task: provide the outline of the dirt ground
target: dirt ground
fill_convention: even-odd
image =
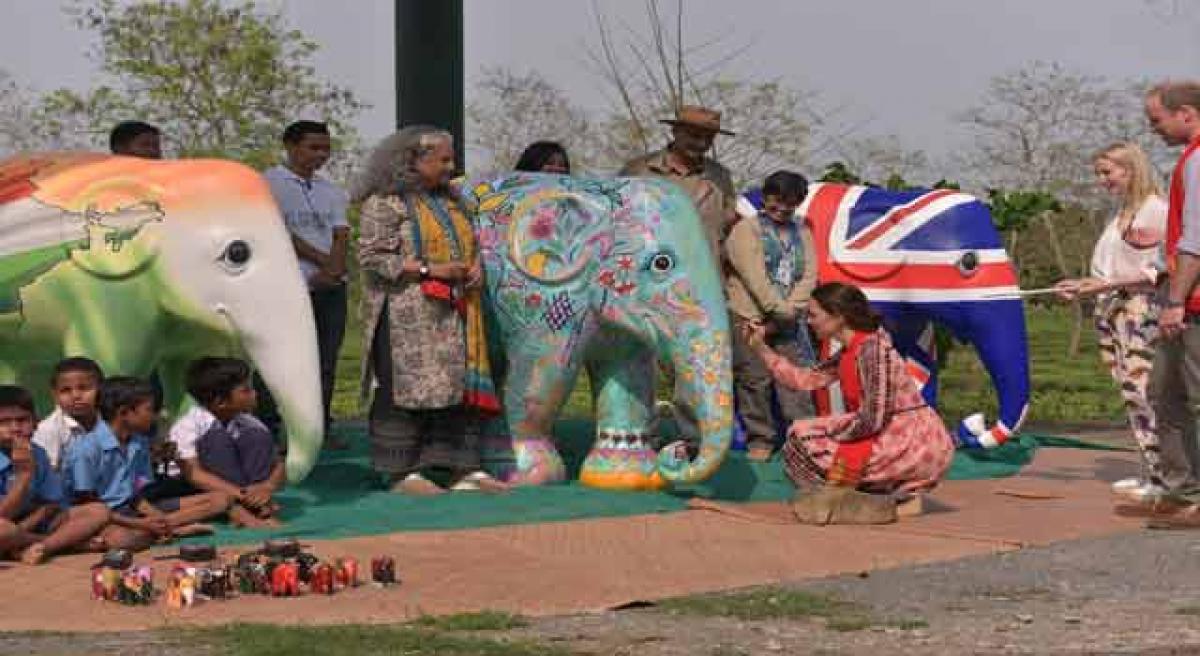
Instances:
[[[648,609],[590,616],[546,619],[526,630],[533,636],[566,644],[575,653],[660,655],[691,654],[846,654],[911,653],[934,654],[993,653],[1035,654],[1200,653],[1200,533],[1150,531],[875,573],[866,578],[844,577],[800,583],[795,589],[834,596],[869,608],[867,622],[838,623],[836,614],[830,619],[743,621],[726,617],[697,617]]]
[[[854,603],[853,610],[834,611],[827,616],[748,620],[651,607],[531,620],[528,626],[495,635],[531,639],[560,647],[572,654],[660,656],[674,655],[831,654],[920,653],[925,654],[1185,654],[1200,653],[1200,533],[1148,531],[935,564],[781,586],[773,592],[782,595],[795,591]],[[165,632],[79,636],[56,634],[12,634],[0,636],[0,654],[213,654],[212,648],[182,644]]]
[[[476,634],[500,640],[528,639],[568,654],[657,656],[676,655],[728,656],[760,654],[966,654],[1200,654],[1200,531],[1156,531],[1142,530],[929,564],[874,571],[868,574],[780,583],[774,587],[596,613],[529,619],[525,627]],[[226,654],[219,646],[188,641],[172,628],[158,631],[86,635],[26,633],[0,634],[0,654]],[[1109,437],[1093,429],[1088,439]],[[747,611],[747,597],[759,604]],[[776,612],[761,610],[777,603]],[[0,589],[0,605],[8,601]]]

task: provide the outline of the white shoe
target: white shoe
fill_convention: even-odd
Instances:
[[[1112,484],[1112,491],[1115,493],[1126,493],[1143,487],[1148,484],[1140,478],[1127,478],[1118,481]]]
[[[1147,482],[1138,487],[1120,491],[1119,494],[1140,502],[1146,502],[1155,500],[1164,496],[1168,493],[1167,489],[1161,486]]]

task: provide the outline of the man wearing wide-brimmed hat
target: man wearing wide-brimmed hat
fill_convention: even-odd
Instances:
[[[700,215],[713,257],[721,270],[721,243],[736,218],[734,210],[735,196],[732,180],[728,169],[706,155],[711,148],[717,134],[733,136],[732,132],[721,128],[721,112],[699,106],[685,105],[679,107],[673,119],[665,119],[661,122],[672,126],[672,141],[663,149],[635,159],[627,163],[619,173],[624,176],[658,176],[667,178],[680,185],[692,199]]]
[[[723,277],[724,271],[723,241],[737,218],[734,208],[736,198],[730,173],[724,166],[707,156],[717,134],[734,135],[730,132],[721,128],[719,112],[704,107],[684,105],[678,108],[675,118],[660,121],[672,126],[672,141],[663,149],[635,159],[627,163],[619,173],[624,176],[659,176],[678,184],[691,198],[697,209],[714,262]],[[680,434],[689,445],[689,450],[695,450],[699,442],[698,422],[687,403],[669,404]]]

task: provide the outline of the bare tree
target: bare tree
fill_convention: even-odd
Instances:
[[[672,114],[681,104],[698,103],[723,111],[723,122],[737,132],[737,137],[718,139],[716,156],[730,169],[737,184],[759,179],[775,167],[803,167],[810,157],[814,131],[822,123],[815,94],[798,91],[776,80],[733,79],[722,70],[752,45],[726,46],[721,38],[691,44],[685,36],[683,2],[678,0],[668,16],[658,0],[645,0],[645,26],[640,30],[626,23],[615,25],[594,0],[593,5],[598,42],[588,51],[590,68],[604,81],[612,110],[605,124],[604,160],[615,164],[661,146],[664,130],[657,121]]]
[[[594,153],[597,140],[591,120],[584,110],[572,104],[564,93],[537,72],[517,73],[504,68],[484,67],[475,85],[476,92],[466,108],[467,128],[467,145],[473,161],[477,156],[481,162],[472,166],[482,172],[492,172],[511,169],[526,146],[535,141],[548,139],[562,143],[567,150],[576,168],[586,168],[597,163]]]
[[[884,135],[849,138],[836,146],[836,156],[849,170],[854,171],[864,179],[881,183],[894,178],[901,178],[908,181],[920,181],[930,185],[938,178],[933,173],[933,168],[929,156],[924,151],[907,147],[897,135]]]
[[[32,121],[32,101],[27,91],[17,84],[16,80],[6,70],[0,69],[0,157],[15,152],[34,149],[38,144],[38,140],[33,130]]]

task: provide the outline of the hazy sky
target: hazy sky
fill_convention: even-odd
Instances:
[[[731,75],[782,80],[797,88],[819,90],[828,106],[846,106],[855,123],[866,119],[866,133],[899,135],[907,144],[938,154],[952,150],[964,136],[947,122],[952,115],[977,99],[989,77],[1037,60],[1057,61],[1086,72],[1116,77],[1200,76],[1200,1],[1182,0],[685,0],[685,31],[689,43],[698,44],[721,36],[729,47],[750,45],[727,69]],[[602,110],[606,105],[596,77],[583,65],[586,45],[594,41],[591,2],[584,0],[465,0],[468,86],[470,75],[484,64],[538,70],[584,106]],[[322,45],[317,61],[320,74],[354,90],[372,106],[358,122],[368,143],[390,131],[394,117],[392,0],[265,0],[260,5],[281,7],[290,22]],[[0,0],[6,18],[0,25],[0,64],[24,84],[42,90],[59,86],[84,88],[97,70],[86,54],[91,42],[88,34],[78,31],[52,0]],[[644,0],[601,0],[606,14],[644,25]],[[661,0],[664,8],[673,13],[674,0]]]

